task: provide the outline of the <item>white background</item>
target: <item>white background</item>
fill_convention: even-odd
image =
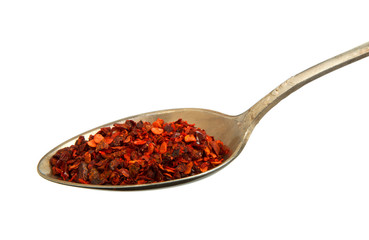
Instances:
[[[369,58],[350,65],[309,84],[283,101],[268,113],[255,129],[246,147],[236,160],[217,174],[197,182],[164,189],[128,192],[103,191],[70,187],[46,181],[37,174],[36,167],[39,160],[49,150],[68,138],[105,123],[133,115],[156,110],[187,107],[206,108],[233,115],[243,112],[279,84],[291,76],[330,57],[369,41],[367,1],[167,1],[74,1],[1,1],[0,5],[1,153],[1,224],[0,239],[11,239],[269,239],[369,239],[369,118],[368,114]]]

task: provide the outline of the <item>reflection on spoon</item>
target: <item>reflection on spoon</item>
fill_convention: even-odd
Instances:
[[[118,120],[90,130],[68,140],[48,152],[40,161],[37,167],[38,173],[46,179],[54,182],[72,186],[92,188],[124,190],[130,190],[156,188],[174,185],[193,181],[204,177],[214,173],[224,167],[239,155],[247,142],[254,128],[263,116],[272,108],[283,99],[306,84],[326,74],[365,57],[369,56],[369,42],[355,48],[316,65],[290,78],[284,82],[268,94],[249,109],[240,115],[234,116],[227,115],[210,110],[189,108],[166,110],[146,113]],[[167,122],[172,122],[181,118],[191,123],[195,123],[197,127],[205,129],[208,134],[220,140],[230,148],[231,155],[220,165],[207,171],[188,177],[173,180],[153,183],[129,185],[100,185],[76,183],[62,180],[52,174],[51,170],[50,159],[59,149],[73,145],[80,135],[87,137],[92,134],[94,134],[103,127],[109,127],[116,123],[123,123],[127,120],[153,122],[159,118]]]

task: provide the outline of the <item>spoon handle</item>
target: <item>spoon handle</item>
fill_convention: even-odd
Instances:
[[[368,42],[341,54],[329,59],[303,71],[303,72],[291,77],[276,88],[259,101],[243,114],[247,122],[252,123],[253,128],[267,112],[283,99],[306,84],[322,76],[349,64],[366,57],[369,56],[369,42]]]

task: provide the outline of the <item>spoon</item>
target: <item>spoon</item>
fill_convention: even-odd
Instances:
[[[288,79],[268,94],[249,109],[240,115],[232,116],[210,110],[203,109],[189,108],[165,110],[146,113],[129,117],[103,125],[85,132],[62,143],[51,150],[40,160],[37,169],[39,174],[46,179],[57,183],[79,187],[122,190],[133,190],[164,187],[188,182],[199,179],[214,173],[226,166],[240,154],[247,142],[254,128],[263,116],[272,108],[283,99],[306,84],[326,74],[365,57],[369,56],[369,42],[352,49],[318,64]],[[202,173],[184,178],[161,182],[135,185],[103,185],[83,184],[65,181],[58,178],[52,175],[49,159],[55,154],[57,150],[74,144],[78,136],[82,135],[88,138],[89,135],[94,134],[101,128],[111,126],[115,123],[122,123],[129,119],[136,121],[143,120],[143,121],[154,122],[158,117],[167,122],[175,121],[181,118],[191,123],[195,123],[198,128],[206,129],[207,133],[224,142],[231,150],[230,155],[222,164],[212,169]]]

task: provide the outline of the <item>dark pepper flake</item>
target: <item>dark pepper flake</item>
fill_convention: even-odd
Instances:
[[[74,145],[58,150],[50,159],[52,173],[64,180],[83,184],[114,185],[142,184],[165,181],[181,178],[201,173],[221,164],[230,152],[228,147],[219,140],[207,135],[205,131],[181,119],[166,124],[162,119],[158,119],[152,123],[142,121],[136,122],[129,120],[123,123],[117,123],[110,127],[101,128],[95,135],[91,135],[87,140],[82,136],[77,139]]]
[[[98,184],[96,185],[102,184],[103,181],[102,180],[100,177],[100,174],[96,168],[92,168],[89,173],[89,179],[92,184]]]
[[[79,164],[78,173],[78,178],[84,180],[82,181],[86,181],[88,178],[88,172],[87,163],[82,161],[80,165]]]
[[[172,128],[171,124],[166,124],[164,127],[164,131],[168,132],[172,132],[173,130],[173,126]]]

